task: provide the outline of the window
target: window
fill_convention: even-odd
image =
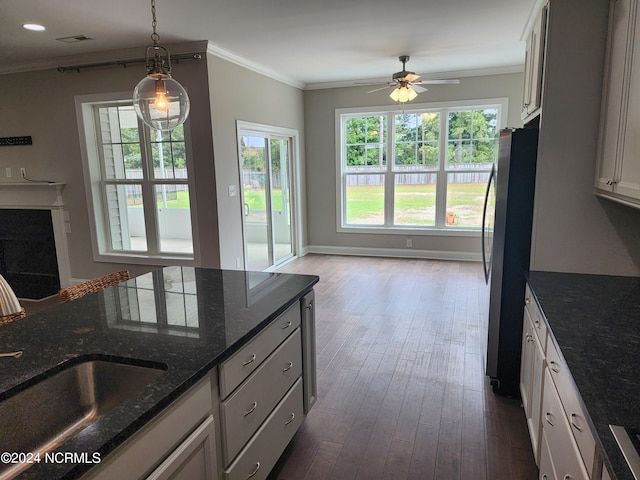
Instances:
[[[194,250],[192,236],[187,151],[183,125],[169,132],[149,129],[137,118],[131,100],[123,101],[81,103],[82,125],[86,140],[85,163],[85,180],[90,190],[90,211],[93,215],[92,230],[97,257],[108,260],[110,256],[146,259],[141,263],[154,263],[151,258],[194,259]]]
[[[374,112],[366,112],[341,109],[336,112],[336,124],[339,129],[339,174],[338,231],[375,231],[388,234],[395,230],[454,232],[475,231],[481,228],[485,189],[492,166],[496,160],[502,110],[506,111],[506,99],[459,104],[418,105],[399,111],[384,109]]]

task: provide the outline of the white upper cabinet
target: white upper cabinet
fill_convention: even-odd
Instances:
[[[640,83],[640,48],[638,34],[635,27],[638,23],[638,0],[614,0],[610,1],[609,30],[601,113],[601,119],[595,187],[597,194],[640,209],[640,131],[640,91],[637,87]]]
[[[537,14],[531,26],[531,29],[525,38],[526,46],[522,114],[522,118],[525,123],[539,114],[542,103],[542,86],[546,31],[548,7],[545,3]]]

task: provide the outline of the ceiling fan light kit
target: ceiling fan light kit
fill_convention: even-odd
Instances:
[[[189,114],[190,108],[190,103],[187,92],[181,84],[171,77],[171,57],[169,51],[159,43],[159,36],[156,31],[157,24],[155,6],[155,0],[151,0],[152,22],[153,32],[151,36],[153,44],[146,49],[145,61],[147,69],[147,76],[138,83],[133,92],[133,102],[136,113],[145,124],[156,130],[170,131],[184,123]]]
[[[401,86],[393,90],[390,95],[390,98],[397,102],[404,103],[408,101],[411,101],[417,97],[417,93],[413,88],[405,86]]]

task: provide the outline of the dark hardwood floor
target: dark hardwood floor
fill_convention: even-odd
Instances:
[[[281,268],[282,272],[319,274],[320,282],[316,288],[316,323],[318,374],[318,401],[270,476],[270,480],[421,479],[527,480],[538,478],[520,400],[494,395],[484,374],[486,343],[486,317],[482,303],[486,289],[480,264],[424,260],[308,255]]]

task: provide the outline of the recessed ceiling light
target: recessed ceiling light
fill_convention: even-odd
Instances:
[[[46,29],[43,25],[27,23],[22,25],[25,29],[33,31],[45,31]]]

